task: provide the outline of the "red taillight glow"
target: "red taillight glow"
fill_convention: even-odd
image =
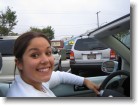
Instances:
[[[110,59],[116,59],[116,52],[113,50],[111,50],[110,53]]]
[[[70,51],[70,60],[74,60],[74,52],[72,51]]]

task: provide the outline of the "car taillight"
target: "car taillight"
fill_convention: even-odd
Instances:
[[[116,59],[116,52],[113,50],[111,50],[110,53],[110,59]]]
[[[70,51],[70,60],[74,60],[74,52],[72,51]]]

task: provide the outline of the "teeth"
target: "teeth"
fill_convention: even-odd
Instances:
[[[42,72],[46,72],[50,69],[48,68],[43,68],[45,69],[39,69],[38,71]]]

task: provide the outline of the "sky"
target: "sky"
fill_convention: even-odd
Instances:
[[[84,33],[89,30],[92,30],[98,27],[97,18],[97,14],[95,13],[99,12],[98,14],[99,26],[101,26],[114,20],[129,13],[130,13],[130,0],[0,0],[0,11],[5,11],[8,5],[12,11],[16,11],[17,19],[18,22],[13,31],[16,33],[22,34],[23,33],[30,29],[30,27],[36,27],[41,29],[46,27],[51,25],[55,32],[55,38],[58,39],[65,37],[72,36],[78,36]]]

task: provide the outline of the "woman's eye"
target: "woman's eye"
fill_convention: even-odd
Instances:
[[[36,58],[40,57],[39,56],[39,54],[32,54],[31,57]]]
[[[52,52],[46,52],[46,55],[51,56],[52,54]]]

